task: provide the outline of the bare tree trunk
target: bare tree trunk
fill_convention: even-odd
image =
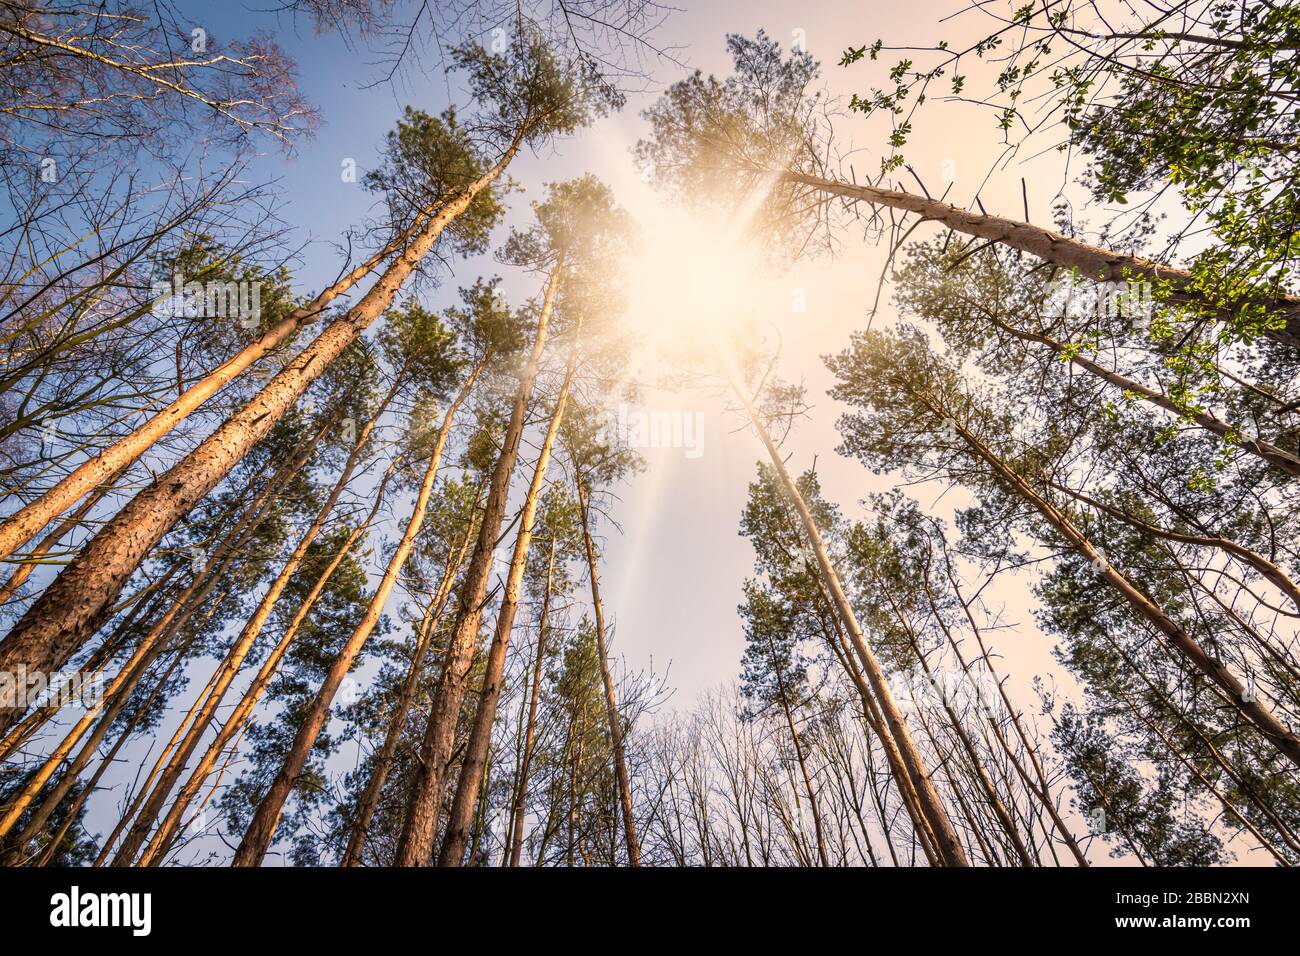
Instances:
[[[889,768],[889,775],[897,787],[901,801],[912,823],[915,841],[919,842],[930,866],[942,865],[937,840],[927,818],[911,777],[877,707],[870,688],[854,659],[854,653],[845,636],[843,627],[835,616],[830,600],[819,577],[818,581],[819,611],[818,617],[827,643],[854,685],[863,706],[863,719],[868,728],[880,743]],[[886,822],[882,816],[882,827],[885,831],[894,865],[899,865]],[[873,787],[873,797],[882,815],[884,808]]]
[[[89,707],[11,803],[0,821],[0,839],[9,833],[21,815],[84,736],[107,705],[108,709],[97,725],[90,740],[74,759],[73,768],[66,772],[55,791],[65,795],[108,732],[135,687],[170,640],[189,620],[206,599],[226,568],[234,550],[255,531],[291,472],[285,464],[269,479],[221,545],[161,619],[154,624],[95,704]]]
[[[103,844],[94,865],[99,866],[108,858],[110,850],[118,838],[131,822],[150,793],[154,783],[165,769],[175,747],[179,744],[204,697],[214,684],[219,672],[214,670],[208,681],[194,698],[183,718],[178,723],[171,737],[159,753],[150,771],[122,814],[109,837]],[[183,658],[192,643],[192,638],[184,643],[177,651],[178,658]],[[101,726],[107,727],[115,715],[110,713]],[[97,743],[93,738],[91,744]]]
[[[146,834],[216,712],[248,653],[254,645],[284,591],[300,567],[310,548],[323,529],[361,460],[373,429],[402,384],[400,371],[374,414],[363,426],[330,493],[248,620],[222,666],[222,675],[172,764],[173,770],[163,777],[155,789],[155,797],[142,813],[124,847],[124,854],[129,846],[132,856],[139,845],[136,835]],[[140,860],[142,866],[156,865],[177,831],[189,804],[197,794],[221,751],[233,738],[236,724],[243,719],[237,716],[246,704],[250,712],[257,699],[249,700],[246,694],[174,801],[153,839],[146,845]],[[288,645],[283,637],[264,665],[274,659],[277,665]],[[249,691],[259,686],[256,678]]]
[[[18,838],[20,844],[37,834],[74,786],[79,775],[88,764],[129,702],[130,696],[164,652],[160,646],[136,666],[115,694],[111,705],[101,718],[88,739],[70,762],[55,786],[34,812]],[[51,767],[56,768],[54,757],[66,758],[71,749],[69,739],[65,739],[29,783],[22,796],[26,797],[26,791],[39,781],[48,780]],[[178,648],[172,666],[179,662],[192,642],[192,638]]]
[[[350,531],[301,603],[278,643],[267,657],[254,679],[176,799],[181,808],[177,813],[177,818],[198,793],[225,748],[234,740],[231,756],[235,753],[258,702],[278,670],[279,665],[292,645],[319,597],[339,566],[348,555],[359,537],[371,526],[384,501],[387,485],[395,469],[396,459],[386,471],[374,492],[371,509],[366,518]],[[147,863],[153,866],[161,863],[179,831],[179,822],[171,827],[171,832],[162,837],[159,846]]]
[[[536,737],[536,724],[540,695],[541,677],[545,658],[546,642],[555,558],[555,538],[551,537],[546,584],[538,626],[538,639],[535,662],[532,672],[530,695],[527,706],[527,718],[522,745],[522,755],[514,793],[513,816],[508,853],[509,867],[519,867],[521,859],[528,783]]]
[[[133,571],[173,525],[226,476],[237,461],[261,440],[314,380],[386,310],[404,281],[432,248],[440,235],[505,168],[519,147],[516,142],[488,172],[436,212],[355,307],[332,323],[254,398],[189,455],[140,493],[84,547],[80,554],[45,591],[0,643],[0,670],[16,671],[23,664],[31,672],[57,670],[96,630]]]
[[[982,460],[1021,497],[1035,508],[1078,553],[1100,570],[1100,576],[1126,599],[1138,615],[1168,639],[1168,643],[1216,686],[1231,705],[1293,763],[1300,767],[1300,738],[1283,724],[1253,695],[1245,701],[1246,687],[1227,666],[1217,661],[1158,605],[1125,576],[1109,564],[1095,547],[1074,525],[1067,516],[1041,495],[1017,472],[1010,468],[990,449],[926,395],[918,395],[919,400],[933,413],[943,419],[954,422],[954,429],[978,457]]]
[[[417,638],[395,706],[387,724],[384,740],[374,759],[372,769],[358,803],[345,852],[340,864],[344,867],[359,866],[368,836],[368,831],[393,759],[397,750],[422,669],[422,663],[437,626],[445,601],[450,595],[454,572],[451,566],[452,557],[449,553],[442,581],[435,596],[426,609],[418,628]]]
[[[237,674],[287,580],[282,571],[251,618],[215,670],[206,695],[193,714],[189,728],[126,836],[113,865],[117,867],[130,866],[133,862],[199,742],[206,732],[212,718]],[[310,441],[299,447],[289,462],[290,471],[295,474],[309,461],[320,439],[337,418],[337,410]],[[286,566],[294,565],[311,542],[307,541],[299,544]],[[318,530],[326,516],[318,514],[312,530]]]
[[[500,695],[506,657],[532,538],[533,526],[553,449],[563,417],[577,361],[576,344],[541,446],[531,482],[524,501],[517,535],[485,669],[482,690],[462,760],[459,778],[438,861],[439,866],[450,867],[462,865],[480,784],[483,777]]]
[[[370,825],[404,730],[419,682],[428,648],[433,639],[472,540],[475,527],[473,512],[467,518],[465,533],[458,547],[448,557],[438,589],[426,612],[408,670],[388,725],[384,742],[374,761],[366,787],[358,802],[355,818],[341,865],[347,867],[360,865]],[[479,504],[476,497],[475,510]]]
[[[929,666],[916,635],[887,590],[882,588],[890,604],[895,616],[906,632],[913,651],[928,681],[938,689],[942,707],[949,723],[964,751],[982,791],[1000,826],[1006,835],[1022,865],[1026,867],[1038,866],[1038,862],[1030,852],[986,769],[975,745],[948,699],[946,692],[935,683]]]
[[[22,562],[0,589],[0,605],[9,602],[29,577],[45,555],[66,535],[76,528],[80,523],[114,486],[126,470],[119,469],[96,488],[78,507],[43,538],[31,552],[22,557]]]
[[[110,475],[121,472],[228,383],[286,342],[303,326],[315,321],[334,300],[344,294],[414,237],[418,227],[428,215],[426,210],[399,236],[363,263],[341,277],[307,304],[295,310],[239,352],[196,382],[141,426],[82,464],[37,499],[4,520],[0,527],[0,559],[7,557],[95,486],[106,481]]]
[[[867,642],[824,546],[814,519],[785,466],[784,461],[725,356],[723,364],[732,389],[741,402],[767,450],[773,466],[790,500],[797,510],[819,567],[821,577],[865,671],[874,696],[914,785],[923,810],[937,841],[943,865],[969,866],[965,852],[949,820],[900,711],[889,688],[882,668]]]
[[[866,185],[857,185],[789,171],[769,171],[782,181],[808,186],[826,195],[907,211],[924,220],[936,221],[955,231],[1023,251],[1060,268],[1077,270],[1088,279],[1099,281],[1124,281],[1140,279],[1173,289],[1170,300],[1202,307],[1213,306],[1197,289],[1194,277],[1186,270],[1162,265],[1128,254],[1091,245],[1028,223],[969,211],[938,200],[910,193]],[[1285,328],[1265,330],[1265,335],[1293,349],[1300,348],[1300,298],[1280,296],[1263,303],[1285,319]]]
[[[332,665],[310,709],[299,728],[283,765],[254,814],[232,861],[232,866],[259,866],[270,845],[284,804],[304,767],[329,714],[335,694],[375,627],[422,526],[442,455],[448,440],[456,414],[472,387],[483,366],[481,361],[471,372],[445,414],[405,531],[365,612],[348,641]]]
[[[488,826],[488,802],[493,764],[490,753],[489,758],[483,762],[483,771],[477,804],[477,809],[474,815],[471,837],[469,844],[469,857],[471,862],[477,858],[482,839]]]
[[[495,547],[503,519],[512,471],[517,457],[528,402],[539,367],[563,265],[557,261],[548,281],[538,320],[531,356],[518,384],[500,455],[494,466],[477,541],[461,589],[460,608],[429,712],[411,796],[395,861],[398,866],[427,866],[431,859],[445,774],[451,754],[456,724],[473,660],[473,646],[478,632]]]
[[[79,693],[91,681],[97,679],[113,658],[122,648],[139,620],[150,621],[163,605],[175,599],[163,589],[183,566],[178,562],[174,562],[155,582],[157,594],[137,602],[91,656],[83,669],[83,680],[76,685]],[[57,702],[49,706],[35,709],[0,740],[0,761],[6,760],[8,756],[29,739],[62,709]]]
[[[177,652],[163,674],[156,682],[148,697],[136,710],[127,726],[118,737],[89,780],[72,803],[59,830],[51,840],[46,853],[37,865],[44,866],[49,864],[59,845],[75,822],[86,801],[94,791],[103,775],[131,736],[140,719],[146,714],[184,658],[183,650]]]
[[[640,845],[637,832],[624,746],[625,733],[621,716],[618,711],[609,663],[603,607],[599,589],[598,560],[590,530],[590,499],[579,470],[575,464],[575,480],[582,521],[582,529],[587,560],[595,623],[595,632],[605,700],[606,717],[611,738],[629,866],[640,867]]]
[[[144,658],[159,641],[165,642],[188,621],[207,598],[228,565],[234,548],[256,529],[272,499],[283,487],[290,477],[287,466],[282,464],[262,486],[253,502],[246,506],[234,527],[222,540],[186,586],[173,599],[170,607],[144,637],[123,669],[122,673]],[[8,726],[23,712],[20,708],[0,708],[0,728]],[[81,734],[96,714],[90,711],[74,727],[73,733]],[[234,515],[240,506],[238,502],[221,514],[222,522]],[[266,469],[264,465],[258,472],[259,476]],[[102,699],[107,700],[107,691]]]

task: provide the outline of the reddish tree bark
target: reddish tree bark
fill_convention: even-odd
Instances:
[[[450,224],[499,176],[519,149],[516,142],[491,169],[435,213],[355,307],[332,323],[249,402],[190,454],[139,494],[85,546],[78,556],[45,591],[0,643],[0,670],[15,671],[24,664],[29,672],[57,670],[98,628],[131,574],[175,523],[226,476],[232,467],[268,432],[314,380],[387,309],[400,287]]]
[[[446,769],[451,755],[457,715],[460,710],[473,657],[473,649],[480,622],[494,551],[504,515],[511,476],[517,456],[528,402],[540,364],[563,264],[556,263],[550,276],[539,315],[530,360],[521,374],[501,451],[494,466],[477,541],[461,589],[460,609],[428,716],[412,793],[397,851],[396,866],[427,866],[431,860]]]
[[[310,709],[298,730],[283,765],[254,814],[232,861],[232,866],[258,866],[272,841],[284,804],[297,781],[324,726],[337,691],[373,631],[418,535],[455,416],[482,368],[481,362],[470,373],[444,417],[407,525],[364,614],[330,669]]]
[[[493,726],[500,697],[506,657],[531,543],[534,522],[552,452],[564,414],[577,359],[576,351],[571,359],[544,437],[522,509],[519,526],[492,641],[489,649],[481,693],[462,761],[460,774],[438,862],[445,867],[461,865],[468,842],[470,826],[484,775]]]

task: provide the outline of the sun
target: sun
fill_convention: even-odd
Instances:
[[[701,218],[673,205],[656,205],[652,217],[638,217],[642,226],[641,243],[627,265],[627,320],[630,331],[654,346],[713,348],[738,328],[742,319],[764,305],[767,280],[758,264],[757,252],[736,223]]]

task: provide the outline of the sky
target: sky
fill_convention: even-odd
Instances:
[[[674,691],[665,709],[689,709],[701,695],[737,679],[744,642],[736,608],[753,565],[753,550],[738,533],[740,515],[763,448],[753,433],[706,392],[660,390],[649,383],[632,411],[678,414],[703,422],[699,454],[680,448],[644,449],[645,470],[618,488],[611,514],[622,530],[604,528],[602,585],[616,654],[629,671],[654,670]],[[535,155],[520,157],[509,172],[525,191],[510,198],[515,223],[546,182],[592,173],[613,187],[617,200],[643,223],[661,215],[663,200],[645,183],[630,151],[649,126],[640,114],[667,85],[693,69],[724,75],[731,70],[723,39],[729,31],[751,35],[761,28],[785,47],[801,42],[821,62],[828,92],[841,98],[881,80],[885,64],[849,69],[836,66],[844,49],[883,37],[897,46],[971,34],[988,21],[938,26],[956,7],[950,0],[920,0],[906,4],[844,0],[809,0],[796,4],[774,0],[687,0],[665,22],[654,41],[676,61],[647,59],[652,75],[647,91],[630,95],[625,109]],[[287,163],[278,154],[266,157],[266,172],[281,176],[284,216],[305,248],[296,275],[305,286],[329,281],[338,262],[331,243],[373,209],[373,197],[339,175],[345,160],[366,168],[376,163],[378,145],[408,104],[429,112],[441,110],[458,91],[435,67],[374,85],[383,68],[336,36],[314,36],[305,24],[275,36],[300,65],[302,91],[320,107],[324,122],[314,141]],[[878,476],[835,454],[837,405],[824,394],[831,381],[820,357],[845,347],[850,332],[864,326],[884,257],[881,249],[856,234],[845,234],[836,255],[801,263],[785,274],[767,276],[757,316],[781,330],[781,375],[805,383],[813,409],[785,441],[789,467],[795,474],[816,464],[825,494],[851,517],[862,513],[860,499],[896,485],[898,476]],[[950,200],[969,205],[978,191],[988,211],[1020,214],[1027,194],[1032,217],[1045,221],[1063,177],[1056,157],[1012,165],[989,180],[987,171],[1001,157],[998,134],[989,115],[936,103],[907,151],[916,172],[929,184],[952,183]],[[1035,675],[1071,685],[1050,657],[1050,644],[1033,628],[1026,586],[1003,587],[1009,618],[1026,624],[999,647],[1018,697],[1032,714],[1036,701],[1029,688]],[[856,170],[874,169],[879,159],[879,130],[847,116],[836,130],[842,141],[862,150],[851,159]],[[501,268],[492,261],[460,264],[433,300],[451,301],[457,287]],[[922,489],[923,505],[949,515],[962,496]],[[521,298],[536,294],[535,279],[507,275],[507,294]],[[879,321],[890,321],[887,302]]]
[[[743,641],[736,612],[742,582],[752,568],[752,550],[738,534],[739,515],[763,447],[707,393],[655,389],[650,381],[632,411],[703,417],[702,454],[679,448],[645,449],[646,470],[620,488],[612,514],[623,529],[604,541],[605,589],[615,628],[615,649],[633,669],[669,669],[675,704],[688,706],[700,693],[737,677]],[[836,65],[844,49],[884,37],[898,46],[966,34],[987,22],[939,26],[956,7],[948,0],[923,0],[905,5],[854,0],[810,0],[796,4],[774,0],[712,0],[682,3],[655,35],[655,44],[676,60],[646,58],[652,75],[646,92],[631,94],[624,110],[513,164],[509,173],[525,190],[511,197],[514,223],[547,182],[592,173],[613,187],[618,201],[640,220],[653,219],[663,201],[644,181],[630,151],[649,126],[640,115],[664,87],[693,69],[725,75],[731,67],[723,42],[728,32],[752,35],[761,28],[785,47],[801,42],[821,63],[830,95],[844,97],[882,79],[883,61],[875,72]],[[375,208],[374,197],[339,175],[348,159],[363,170],[376,164],[378,147],[407,104],[434,113],[460,92],[435,66],[375,82],[388,71],[374,54],[351,48],[339,35],[316,36],[307,23],[280,18],[274,37],[299,62],[301,91],[320,108],[323,123],[315,138],[287,162],[278,153],[269,155],[251,171],[280,177],[281,215],[295,227],[293,244],[303,246],[294,270],[303,288],[328,281],[339,268],[334,242]],[[785,442],[793,472],[816,465],[826,494],[853,516],[859,499],[895,484],[835,455],[837,406],[824,394],[831,381],[820,357],[845,347],[850,332],[864,326],[884,257],[881,248],[849,233],[835,256],[802,263],[765,284],[771,297],[758,316],[779,328],[783,344],[780,371],[788,379],[805,382],[814,409]],[[1043,221],[1062,182],[1059,161],[1018,162],[986,182],[989,167],[999,159],[998,136],[988,115],[937,103],[907,151],[910,162],[928,184],[952,182],[951,200],[970,204],[977,190],[988,211],[1018,214],[1024,209],[1020,177],[1026,178],[1031,215]],[[846,117],[836,135],[862,149],[852,160],[857,171],[876,167],[878,131]],[[456,287],[502,269],[492,261],[459,263],[432,303],[453,302]],[[208,29],[215,36],[252,20],[232,3]],[[506,292],[519,299],[536,294],[535,280],[506,273]],[[1044,647],[1023,649],[1037,672],[1051,664]],[[888,303],[877,321],[888,321]]]
[[[737,678],[744,643],[736,608],[753,565],[753,552],[738,532],[741,511],[763,450],[755,435],[707,393],[646,387],[634,411],[680,414],[703,424],[697,448],[645,449],[646,469],[618,488],[611,513],[622,529],[603,528],[603,584],[616,655],[630,671],[653,669],[675,689],[667,708],[687,709],[703,694]],[[952,0],[914,0],[906,4],[860,0],[681,0],[655,38],[678,61],[647,59],[652,76],[647,92],[632,94],[623,111],[512,165],[510,174],[525,190],[512,196],[510,223],[528,222],[527,202],[540,197],[544,183],[592,173],[611,185],[619,202],[640,220],[662,214],[662,201],[642,179],[630,149],[648,129],[640,114],[666,85],[695,68],[724,75],[730,70],[723,36],[762,29],[786,46],[799,41],[820,61],[830,94],[842,97],[881,81],[886,63],[836,66],[845,47],[867,45],[880,36],[896,46],[970,35],[988,21],[939,23],[960,6]],[[249,178],[277,178],[281,216],[294,227],[285,248],[298,250],[293,263],[296,285],[304,292],[330,282],[340,267],[336,242],[376,210],[373,196],[340,174],[350,160],[362,170],[374,166],[384,137],[408,104],[435,114],[460,93],[434,63],[384,83],[377,58],[337,35],[315,35],[309,24],[258,11],[265,3],[180,3],[180,8],[218,39],[265,28],[299,64],[301,92],[321,109],[322,127],[291,159],[271,152],[253,164]],[[831,381],[820,357],[846,347],[850,333],[865,326],[884,252],[858,234],[845,232],[834,255],[800,263],[784,274],[770,274],[755,291],[760,317],[781,330],[780,375],[805,384],[813,409],[784,442],[790,470],[796,474],[816,464],[824,494],[851,518],[862,514],[861,499],[899,484],[898,476],[876,475],[837,454],[836,418],[843,410],[824,394]],[[977,191],[987,211],[1046,222],[1063,181],[1062,159],[1056,152],[1000,165],[999,134],[989,115],[965,106],[934,102],[908,148],[909,161],[928,184],[951,184],[950,201],[972,205]],[[995,642],[1013,694],[1031,714],[1037,704],[1029,686],[1038,675],[1067,688],[1074,683],[1050,658],[1051,642],[1034,628],[1027,580],[1003,582],[994,594],[1020,626]],[[836,127],[841,140],[862,150],[852,158],[856,170],[874,169],[879,159],[880,129],[846,116]],[[436,307],[453,303],[456,288],[502,268],[490,261],[464,262],[425,303]],[[950,515],[963,496],[926,487],[910,489],[932,513]],[[519,303],[537,292],[535,278],[507,274],[506,293]],[[111,828],[113,800],[92,802],[91,830]],[[877,322],[892,321],[887,300]],[[653,340],[653,328],[631,332]]]

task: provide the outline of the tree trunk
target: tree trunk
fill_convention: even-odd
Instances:
[[[213,553],[174,599],[171,606],[142,639],[122,673],[144,657],[157,642],[168,640],[204,602],[228,565],[233,550],[249,536],[261,522],[272,499],[290,478],[288,467],[282,464],[263,485],[253,502],[246,506],[234,527],[222,540]],[[0,728],[8,727],[21,713],[23,708],[0,708]],[[226,520],[238,511],[238,503],[222,512],[221,521]],[[83,714],[85,721],[79,721],[73,732],[85,727],[96,713]]]
[[[361,459],[374,427],[401,386],[400,372],[374,414],[363,426],[330,493],[235,641],[221,668],[221,676],[173,761],[172,770],[164,776],[155,789],[155,795],[128,836],[124,851],[129,847],[132,856],[157,816],[212,719],[279,600],[329,518]],[[140,860],[141,866],[155,865],[171,841],[191,800],[196,796],[221,750],[232,740],[237,717],[233,714],[221,730],[187,783],[177,796],[153,839],[146,845]],[[288,644],[282,638],[272,655],[277,664]],[[236,709],[237,714],[247,700],[246,694]]]
[[[602,680],[607,721],[611,739],[629,866],[640,867],[640,847],[636,826],[624,746],[625,736],[622,718],[618,711],[609,661],[603,607],[599,589],[598,560],[590,530],[589,491],[584,484],[579,470],[575,464],[575,481],[581,514],[584,545],[587,559],[595,625],[595,632]]]
[[[366,787],[359,799],[355,818],[341,865],[347,867],[360,865],[362,853],[368,838],[368,830],[403,733],[423,668],[423,662],[451,594],[456,577],[468,551],[475,528],[474,515],[472,511],[467,519],[465,534],[458,548],[448,555],[442,579],[425,615],[408,670],[386,730],[385,739],[374,761]]]
[[[460,593],[460,608],[427,719],[420,756],[395,863],[400,866],[427,866],[431,860],[445,773],[451,754],[455,729],[470,670],[497,538],[503,519],[512,471],[517,457],[528,402],[539,367],[563,265],[557,261],[550,276],[539,315],[531,356],[520,378],[500,454],[494,466],[477,540]]]
[[[198,700],[188,729],[124,840],[113,865],[117,867],[130,866],[144,842],[199,741],[207,731],[210,722],[258,635],[262,624],[271,609],[264,599],[253,618],[243,629],[214,671],[202,702]],[[290,474],[297,473],[310,459],[320,439],[337,418],[335,412],[310,441],[301,445],[288,462]],[[277,597],[284,586],[278,579],[267,592]],[[306,550],[302,544],[294,553]]]
[[[222,544],[162,618],[153,625],[96,703],[88,708],[11,803],[0,821],[0,839],[6,835],[42,788],[81,740],[107,704],[109,708],[97,725],[90,740],[74,760],[73,768],[65,773],[57,789],[65,795],[108,732],[132,692],[157,657],[164,652],[168,642],[189,620],[206,599],[227,566],[232,552],[255,531],[291,472],[285,465],[267,482]]]
[[[808,186],[824,194],[910,212],[925,220],[936,221],[955,231],[1026,252],[1046,262],[1064,269],[1077,269],[1086,278],[1099,281],[1147,280],[1154,285],[1166,285],[1172,289],[1171,301],[1202,307],[1215,307],[1197,290],[1194,277],[1186,270],[1162,265],[1128,254],[1091,245],[1025,222],[971,212],[947,203],[910,193],[872,186],[844,183],[791,171],[770,171],[783,181]],[[1285,328],[1266,330],[1265,335],[1293,349],[1300,348],[1300,299],[1290,296],[1280,296],[1263,303],[1285,319]]]
[[[937,840],[926,816],[920,798],[894,741],[875,702],[869,685],[854,660],[854,652],[845,636],[843,627],[835,617],[831,604],[819,579],[819,596],[824,603],[819,606],[819,619],[828,645],[854,685],[863,706],[863,721],[881,745],[889,768],[889,775],[898,790],[901,801],[912,823],[914,841],[919,842],[930,866],[942,865]],[[882,827],[889,842],[889,849],[895,866],[898,862],[887,825],[882,817]],[[882,815],[884,809],[873,786],[873,796]]]
[[[104,842],[95,862],[96,867],[102,865],[118,838],[131,822],[149,794],[159,775],[163,772],[174,749],[180,741],[204,697],[215,682],[218,672],[214,671],[208,681],[194,698],[183,718],[178,723],[171,737],[161,750],[149,773],[134,795],[109,836]],[[97,735],[110,726],[116,714],[110,713],[96,730]],[[192,637],[176,650],[178,659],[182,658],[194,641]],[[97,746],[97,741],[92,738],[90,746]]]
[[[69,515],[41,540],[31,552],[23,556],[19,566],[0,589],[0,605],[7,604],[30,576],[41,560],[62,538],[76,528],[80,523],[114,486],[126,470],[119,469],[100,485]]]
[[[258,701],[275,675],[284,656],[292,645],[320,595],[361,534],[372,524],[385,498],[386,487],[395,469],[391,465],[373,493],[373,502],[369,514],[346,537],[301,603],[278,643],[268,656],[233,712],[176,799],[181,808],[177,813],[176,824],[171,825],[170,832],[156,839],[161,841],[158,848],[146,862],[151,866],[160,865],[179,829],[180,815],[198,793],[224,749],[234,740],[235,744],[231,751],[233,757]],[[165,819],[163,830],[170,826]]]
[[[1078,367],[1107,383],[1139,397],[1150,404],[1170,412],[1181,418],[1185,416],[1210,433],[1223,440],[1234,431],[1234,426],[1207,412],[1187,413],[1163,393],[1102,365],[1046,335],[1014,327],[989,314],[990,320],[1009,334],[1025,341],[1041,344]],[[1236,443],[1244,450],[1292,476],[1300,476],[1300,457],[1262,440],[1240,436]]]
[[[232,861],[232,866],[259,866],[270,845],[284,804],[309,758],[316,741],[328,718],[335,694],[375,627],[421,528],[438,469],[456,414],[472,387],[482,367],[482,362],[473,369],[445,414],[405,531],[365,612],[348,641],[332,665],[309,711],[298,729],[290,749],[280,770],[254,814]]]
[[[138,723],[165,687],[169,679],[184,659],[183,650],[177,652],[163,674],[156,682],[148,697],[136,710],[127,726],[118,737],[89,780],[72,803],[59,830],[51,840],[46,854],[37,865],[42,866],[48,865],[57,847],[74,823],[86,801],[94,791],[103,775],[131,736]]]
[[[336,320],[252,399],[188,456],[136,496],[111,522],[104,526],[31,607],[0,644],[0,670],[16,671],[21,664],[31,672],[56,670],[94,633],[132,573],[173,525],[226,476],[237,461],[262,439],[315,379],[386,310],[404,281],[432,248],[441,233],[503,171],[519,147],[515,143],[489,171],[436,213],[355,307]]]
[[[464,857],[480,784],[483,778],[500,694],[504,667],[532,537],[533,526],[554,445],[563,417],[577,359],[575,348],[546,431],[523,506],[517,535],[485,669],[482,690],[462,761],[459,779],[438,861],[441,867],[461,866]]]
[[[536,722],[540,696],[541,677],[545,658],[546,642],[550,603],[555,560],[555,539],[552,535],[548,563],[546,585],[538,626],[538,639],[535,662],[532,672],[530,695],[527,706],[527,715],[522,744],[522,753],[513,804],[513,819],[508,850],[508,866],[519,867],[521,859],[528,783],[536,737]]]
[[[1089,865],[1077,841],[1063,820],[1052,797],[1048,778],[1036,749],[1021,721],[1019,715],[993,665],[991,656],[984,642],[982,630],[976,623],[968,603],[962,594],[945,545],[943,552],[946,575],[980,649],[983,662],[992,677],[1018,737],[1034,768],[1036,780],[1031,780],[1012,750],[995,718],[990,713],[988,723],[1026,787],[1042,804],[1079,866],[1085,867]],[[957,642],[945,627],[945,633],[964,673],[970,674],[970,670]]]
[[[290,339],[301,327],[316,320],[335,299],[344,294],[410,240],[426,213],[415,220],[405,232],[359,266],[341,277],[306,305],[297,309],[239,352],[192,385],[147,422],[82,464],[38,498],[4,520],[0,527],[0,560],[8,556],[95,486],[108,480],[107,476],[123,471],[140,456],[237,376]]]
[[[1300,767],[1300,738],[1277,719],[1270,710],[1256,700],[1244,701],[1245,686],[1233,672],[1215,659],[1156,603],[1105,560],[1103,556],[1060,510],[1039,494],[1021,475],[1010,468],[991,450],[927,396],[918,394],[921,403],[940,418],[954,422],[954,429],[978,457],[982,460],[1021,497],[1035,508],[1080,555],[1100,569],[1101,577],[1125,598],[1138,615],[1166,637],[1170,645],[1221,690],[1231,705],[1293,763]]]
[[[493,764],[490,758],[484,761],[481,785],[478,789],[480,794],[477,804],[477,809],[474,815],[473,825],[469,847],[470,859],[472,863],[477,858],[482,838],[488,826],[488,802]]]
[[[975,745],[947,697],[946,691],[935,683],[920,643],[910,625],[886,588],[882,587],[896,619],[906,632],[909,642],[927,680],[938,690],[943,710],[966,755],[980,788],[1021,863],[1025,867],[1035,867],[1039,863],[1032,855],[986,769]],[[937,620],[940,615],[940,609],[935,605],[934,611]]]
[[[789,499],[796,508],[817,561],[822,582],[829,592],[840,619],[864,668],[876,702],[914,785],[923,810],[937,841],[943,864],[950,866],[969,866],[965,852],[945,811],[906,724],[889,688],[882,668],[866,640],[825,548],[813,517],[786,468],[783,459],[734,372],[728,360],[723,356],[724,367],[734,393],[742,403],[766,450]]]
[[[123,649],[137,622],[151,620],[163,605],[175,599],[163,590],[181,567],[180,562],[174,562],[155,582],[158,593],[134,605],[90,658],[83,669],[83,679],[78,685],[78,692],[90,681],[98,678],[117,653]],[[56,704],[34,710],[0,740],[0,763],[5,759],[59,713],[61,707]]]

